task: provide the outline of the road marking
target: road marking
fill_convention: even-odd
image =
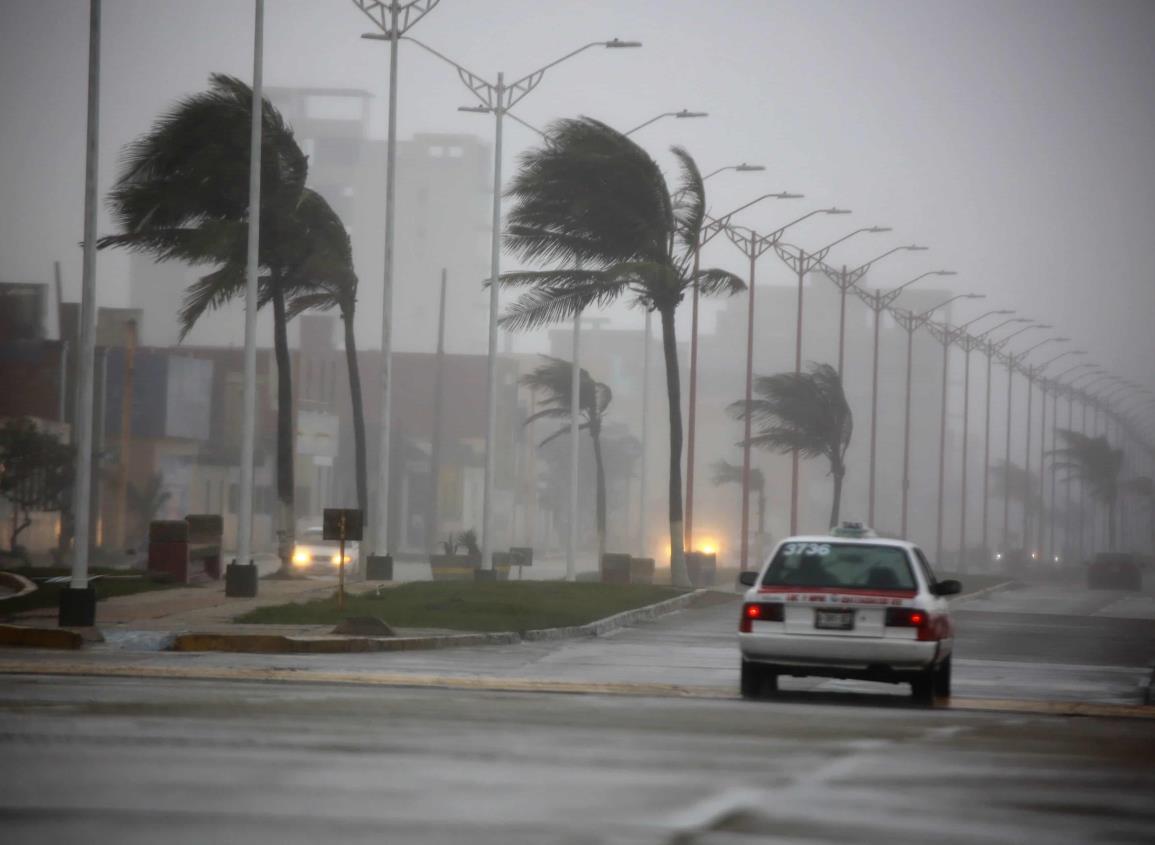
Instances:
[[[491,692],[522,692],[680,698],[715,700],[739,700],[738,691],[729,687],[626,682],[592,683],[522,678],[472,677],[348,672],[324,672],[294,669],[207,667],[167,667],[124,665],[91,665],[72,663],[46,665],[0,660],[0,675],[116,677],[148,679],[244,681],[454,689]],[[1092,703],[1088,702],[954,697],[936,709],[1015,713],[1039,715],[1155,719],[1155,706]]]

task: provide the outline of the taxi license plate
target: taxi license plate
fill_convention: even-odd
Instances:
[[[854,615],[852,611],[834,610],[819,610],[815,613],[815,629],[852,630],[854,626]]]

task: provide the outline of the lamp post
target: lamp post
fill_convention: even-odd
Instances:
[[[962,433],[960,493],[960,525],[959,564],[961,572],[965,565],[967,528],[968,466],[969,430],[970,361],[971,352],[981,344],[983,335],[971,336],[964,331],[971,325],[991,315],[1004,315],[1014,313],[1010,310],[1001,309],[984,313],[959,327],[956,334],[964,353],[963,425]],[[941,489],[943,482],[943,450],[945,446],[945,436],[940,441],[940,497],[939,534],[941,543],[941,531],[943,499]],[[944,367],[943,379],[945,387],[947,374]],[[944,362],[946,356],[944,347]]]
[[[92,626],[95,621],[95,592],[88,584],[88,565],[91,517],[90,499],[92,479],[96,293],[95,288],[98,193],[99,83],[101,35],[101,0],[90,0],[85,167],[83,259],[78,360],[78,385],[74,419],[77,429],[77,463],[74,493],[74,547],[69,586],[60,591],[58,622],[60,626]]]
[[[697,348],[699,301],[699,288],[697,279],[700,268],[700,252],[702,247],[728,227],[731,219],[737,214],[767,199],[799,199],[804,195],[785,192],[762,195],[719,217],[706,217],[700,230],[693,250],[691,353],[688,403],[687,464],[684,533],[685,548],[689,552],[694,551],[693,540],[693,505],[696,427],[697,374]]]
[[[982,538],[981,547],[984,554],[988,554],[989,500],[991,407],[992,375],[992,361],[997,345],[986,339],[995,331],[1011,323],[1030,323],[1029,319],[1019,317],[1007,319],[977,336],[984,343],[980,346],[987,358],[984,427],[983,487],[982,500]],[[1026,329],[1021,329],[1010,336],[1012,337]]]
[[[759,234],[754,229],[726,225],[726,233],[732,243],[740,249],[749,261],[745,387],[745,408],[749,408],[752,401],[753,359],[753,331],[755,308],[755,271],[757,259],[769,249],[776,248],[785,231],[804,220],[819,214],[847,214],[847,210],[832,207],[812,211],[769,233]],[[749,525],[749,503],[752,420],[748,412],[744,422],[740,557],[740,569],[747,570],[749,549],[748,535]]]
[[[708,117],[708,113],[703,111],[694,111],[684,109],[674,112],[663,112],[651,118],[623,133],[628,136],[649,125],[667,117],[672,117],[677,119],[700,118]]]
[[[1113,376],[1105,371],[1099,370],[1091,381],[1084,385],[1080,391],[1080,399],[1082,407],[1081,413],[1080,432],[1085,436],[1093,436],[1094,432],[1088,428],[1088,411],[1093,399],[1090,389],[1104,381],[1113,380]],[[1080,557],[1086,559],[1087,531],[1087,510],[1090,503],[1085,483],[1080,480],[1080,501],[1079,526],[1078,530]]]
[[[1051,440],[1052,452],[1056,449],[1058,428],[1058,404],[1059,396],[1066,387],[1068,391],[1068,413],[1067,426],[1069,431],[1072,423],[1072,417],[1069,385],[1064,385],[1063,379],[1071,373],[1083,369],[1094,368],[1093,364],[1084,362],[1069,367],[1053,379],[1052,404],[1052,423]],[[1051,515],[1048,525],[1049,529],[1047,547],[1053,560],[1058,557],[1055,548],[1055,514],[1057,506],[1057,472],[1052,460],[1051,475]],[[1065,518],[1069,518],[1070,502],[1070,483],[1065,484]],[[1069,545],[1069,528],[1064,518],[1064,544]]]
[[[503,117],[518,103],[539,85],[547,70],[593,47],[616,49],[641,47],[641,42],[614,40],[589,42],[511,83],[505,83],[504,74],[499,71],[495,82],[489,82],[431,47],[409,36],[402,36],[456,69],[460,79],[479,101],[481,105],[462,107],[458,110],[493,114],[495,122],[494,174],[493,189],[490,276],[490,290],[487,363],[487,410],[483,502],[482,570],[492,571],[493,527],[493,505],[495,478],[495,458],[494,439],[496,430],[497,378],[497,322],[499,307],[501,184]],[[567,571],[567,576],[572,580],[574,573]]]
[[[386,154],[384,259],[382,297],[382,360],[380,370],[381,398],[377,489],[375,517],[366,516],[374,524],[373,547],[377,555],[388,554],[388,499],[390,479],[392,327],[395,224],[396,121],[398,74],[398,47],[400,39],[438,4],[439,0],[387,0],[353,0],[354,4],[376,25],[380,33],[364,34],[362,38],[388,41],[390,46],[388,110]]]
[[[956,340],[965,336],[965,330],[974,323],[991,315],[1010,313],[1005,310],[987,312],[957,327],[952,327],[945,322],[939,325],[927,323],[928,332],[942,345],[942,366],[940,412],[938,476],[936,527],[936,561],[943,562],[943,532],[945,501],[945,460],[946,426],[949,380],[949,348]],[[969,369],[968,371],[968,393],[969,391]]]
[[[1026,551],[1030,526],[1032,489],[1030,480],[1031,458],[1032,414],[1034,381],[1039,372],[1037,368],[1028,364],[1021,370],[1027,381],[1027,400],[1025,433],[1023,506],[1021,516],[1021,540],[1024,552]],[[1044,345],[1055,342],[1066,342],[1070,338],[1062,337],[1048,337],[1036,343],[1017,357],[1010,367],[1014,367],[1025,361],[1032,351]]]
[[[1043,542],[1044,522],[1046,518],[1046,424],[1046,379],[1039,379],[1038,428],[1038,522],[1035,547],[1041,561],[1044,554],[1052,552],[1049,547],[1044,549]],[[1086,350],[1077,349],[1061,352],[1036,368],[1036,373],[1041,374],[1055,362],[1068,356],[1085,356]],[[1055,509],[1055,493],[1051,491],[1051,510]],[[1055,436],[1052,431],[1051,440],[1051,449],[1055,448]],[[1055,478],[1055,470],[1052,465],[1051,478]],[[1051,426],[1056,425],[1052,415]]]
[[[904,446],[903,457],[901,511],[901,536],[907,538],[908,532],[910,469],[910,432],[913,350],[913,335],[917,329],[927,324],[931,315],[936,311],[960,299],[983,299],[984,294],[957,294],[919,314],[898,309],[889,309],[896,321],[907,333],[907,346],[904,415]]]
[[[687,437],[688,467],[686,497],[686,538],[692,537],[693,489],[693,477],[695,433],[697,340],[699,291],[696,282],[693,286],[692,300],[691,361],[689,383],[689,415]],[[651,317],[653,313],[647,310],[645,316],[645,348],[643,362],[643,388],[642,431],[647,432],[649,392]],[[647,452],[643,448],[641,461],[640,496],[641,496],[638,545],[644,555],[647,546],[645,516],[647,497]],[[765,166],[743,162],[739,164],[719,167],[702,177],[703,182],[723,172],[760,172],[766,170]]]
[[[815,251],[808,252],[800,247],[793,247],[795,253],[791,253],[789,245],[775,244],[774,248],[780,259],[797,275],[797,307],[795,337],[795,373],[800,374],[801,368],[804,281],[807,274],[822,261],[833,247],[861,233],[883,233],[891,230],[885,227],[874,226],[859,228]],[[800,455],[795,449],[792,453],[791,485],[790,533],[795,535],[798,531],[798,491]]]
[[[871,413],[868,485],[868,523],[873,526],[875,522],[876,467],[877,411],[880,341],[880,313],[890,307],[904,289],[928,276],[947,276],[956,275],[955,271],[945,270],[937,270],[924,273],[890,290],[865,290],[855,285],[851,288],[859,298],[873,313],[873,335]],[[906,248],[922,250],[927,248],[912,246]]]

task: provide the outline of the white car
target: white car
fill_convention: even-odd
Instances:
[[[299,572],[337,575],[340,561],[340,551],[338,542],[323,539],[323,529],[319,527],[304,529],[295,544],[292,559],[293,569]],[[345,542],[345,576],[352,576],[358,571],[359,557],[357,542]]]
[[[953,625],[945,597],[962,591],[957,580],[937,581],[923,552],[913,543],[870,536],[860,529],[855,536],[822,535],[789,537],[780,542],[759,571],[741,572],[740,582],[750,588],[745,594],[739,629],[741,657],[741,694],[750,699],[776,690],[779,675],[836,677],[911,684],[913,698],[925,703],[950,695]]]

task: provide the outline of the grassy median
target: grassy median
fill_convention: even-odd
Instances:
[[[591,583],[543,582],[510,582],[482,583],[445,581],[441,582],[415,582],[375,592],[347,595],[344,611],[337,610],[335,596],[311,601],[258,608],[237,618],[239,623],[290,624],[335,624],[347,617],[366,616],[382,619],[391,626],[417,628],[440,628],[483,632],[500,631],[518,631],[585,624],[621,612],[671,598],[683,592],[669,587]]]

